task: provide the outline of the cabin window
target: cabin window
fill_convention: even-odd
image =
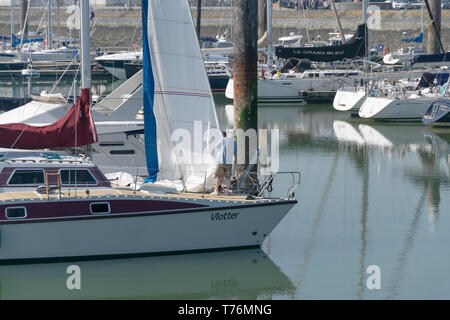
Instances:
[[[107,202],[97,202],[95,203],[91,203],[90,205],[90,209],[92,214],[105,214],[110,213],[110,204]]]
[[[112,155],[130,155],[135,154],[135,150],[111,150],[110,153]]]
[[[60,170],[60,174],[61,184],[64,185],[95,185],[97,184],[97,180],[93,177],[89,170],[85,169],[62,169],[64,170]]]
[[[114,146],[123,146],[124,144],[124,142],[120,141],[112,141],[108,142],[103,142],[98,144],[103,147]]]
[[[5,215],[7,219],[19,219],[26,218],[27,214],[26,208],[24,207],[7,207],[5,210]]]
[[[43,184],[45,183],[44,172],[43,170],[31,170],[17,169],[19,170],[15,170],[8,183],[10,185],[36,185]]]

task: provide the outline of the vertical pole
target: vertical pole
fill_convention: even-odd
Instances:
[[[47,19],[48,17],[47,26],[47,45],[48,49],[52,49],[53,46],[52,45],[53,40],[52,39],[52,25],[51,8],[52,0],[48,0],[48,5],[47,12],[48,14]]]
[[[429,12],[431,22],[428,27],[428,54],[437,54],[441,52],[441,48],[443,52],[445,52],[442,47],[440,38],[441,32],[441,0],[428,0],[429,6],[427,2],[427,8]]]
[[[90,89],[91,85],[91,74],[90,51],[90,31],[89,8],[89,0],[80,0],[81,30],[81,89]]]
[[[197,13],[196,26],[197,36],[200,40],[201,28],[201,6],[202,0],[197,0]]]
[[[26,39],[28,34],[28,24],[26,20],[27,11],[28,7],[28,0],[20,0],[20,6],[21,24],[21,30],[24,30],[24,34],[22,36],[23,39]]]
[[[363,22],[365,25],[365,44],[364,42],[365,50],[365,60],[368,60],[369,52],[368,47],[369,41],[368,36],[369,38],[368,32],[368,28],[367,24],[368,18],[367,14],[368,4],[368,0],[363,0],[362,7],[362,18]],[[364,69],[366,72],[366,62],[364,61]]]
[[[262,38],[264,34],[267,29],[267,0],[258,0],[258,39]],[[268,1],[273,1],[271,0],[270,0]]]
[[[258,19],[258,0],[235,0],[234,5],[234,18],[233,22],[234,30],[234,48],[233,52],[234,56],[233,65],[234,91],[234,129],[238,132],[249,132],[246,130],[257,130],[257,41],[258,29],[257,25]],[[240,154],[241,150],[245,150],[245,161],[237,163],[235,167],[235,175],[240,182],[244,190],[249,191],[252,186],[249,177],[247,170],[251,160],[255,154],[257,146],[250,146],[250,143],[239,142],[238,138],[238,154],[238,158],[243,158]],[[256,172],[256,166],[253,166],[252,172]]]
[[[268,0],[267,3],[267,10],[266,8],[267,14],[267,30],[268,34],[267,38],[268,42],[268,48],[267,46],[268,51],[267,58],[268,59],[267,64],[268,69],[270,70],[273,68],[272,57],[272,0]]]
[[[14,47],[14,39],[13,41],[15,34],[15,0],[11,0],[11,47]]]
[[[340,34],[340,39],[341,37],[342,42],[345,42],[345,35],[342,26],[337,10],[335,6],[334,0],[331,0],[331,5],[332,5],[336,20],[337,20],[337,22]],[[366,13],[367,15],[367,12]]]
[[[60,1],[62,0],[56,0],[56,25],[57,23],[56,30],[56,36],[59,37],[60,37]]]

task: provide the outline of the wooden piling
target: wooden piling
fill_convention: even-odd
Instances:
[[[428,54],[437,54],[444,50],[442,46],[440,38],[441,32],[441,0],[427,0],[428,2],[427,8],[431,20],[428,26]]]
[[[234,47],[233,58],[234,100],[234,130],[241,129],[244,133],[252,129],[257,130],[257,56],[258,16],[258,0],[235,0],[233,11],[233,31]],[[249,191],[252,187],[247,170],[251,160],[255,156],[257,145],[245,143],[245,163],[237,163],[235,174],[238,180],[241,184],[243,190]],[[252,173],[256,172],[257,166],[252,166],[250,177],[255,178]],[[238,152],[242,146],[238,146]]]

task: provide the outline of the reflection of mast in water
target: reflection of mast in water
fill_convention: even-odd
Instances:
[[[336,150],[331,168],[323,191],[321,197],[319,201],[319,206],[314,216],[310,235],[303,251],[303,257],[298,279],[298,285],[297,294],[298,294],[306,274],[306,268],[309,263],[311,254],[315,244],[316,236],[317,232],[322,216],[324,210],[327,197],[330,193],[330,190],[334,176],[335,176],[339,155],[339,151]]]
[[[430,132],[426,132],[425,139],[432,147],[431,152],[429,148],[424,147],[417,150],[422,167],[422,170],[408,170],[407,175],[412,179],[413,183],[424,187],[424,196],[426,196],[428,207],[428,215],[427,215],[430,231],[434,232],[439,218],[440,192],[441,185],[448,185],[450,181],[447,171],[443,176],[441,169],[441,163],[446,164],[448,153],[446,153],[447,143],[437,136]],[[441,162],[441,158],[443,158],[444,162]]]
[[[358,262],[359,274],[357,289],[356,295],[358,299],[363,299],[363,297],[365,286],[364,280],[366,273],[365,259],[366,255],[367,243],[367,224],[369,201],[368,202],[369,179],[369,163],[368,150],[363,148],[363,165],[362,170],[363,178],[362,185],[361,211],[360,226],[361,224],[360,237],[361,243]]]
[[[387,299],[394,299],[398,295],[398,291],[400,287],[405,265],[407,262],[408,255],[411,247],[412,247],[417,231],[420,217],[424,203],[426,192],[425,194],[425,189],[422,195],[416,208],[416,210],[412,220],[410,224],[401,250],[399,256],[398,264],[394,271],[392,280]]]

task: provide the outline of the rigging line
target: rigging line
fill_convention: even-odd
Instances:
[[[7,156],[11,151],[19,140],[23,134],[30,124],[28,123],[27,122],[21,132],[12,145],[7,151],[5,156]],[[55,84],[51,90],[49,94],[52,94],[57,85],[60,81],[65,73],[74,61],[77,58],[75,57],[74,57],[71,62],[58,80]],[[43,102],[39,102],[38,106],[33,115],[34,117],[40,108],[43,104]]]
[[[41,26],[43,23],[44,18],[47,8],[46,10],[47,6],[48,5],[45,5],[44,12],[41,17],[41,19],[39,23],[35,32],[36,36],[37,35],[39,31]],[[52,1],[50,0],[47,1],[48,4],[48,1]]]

